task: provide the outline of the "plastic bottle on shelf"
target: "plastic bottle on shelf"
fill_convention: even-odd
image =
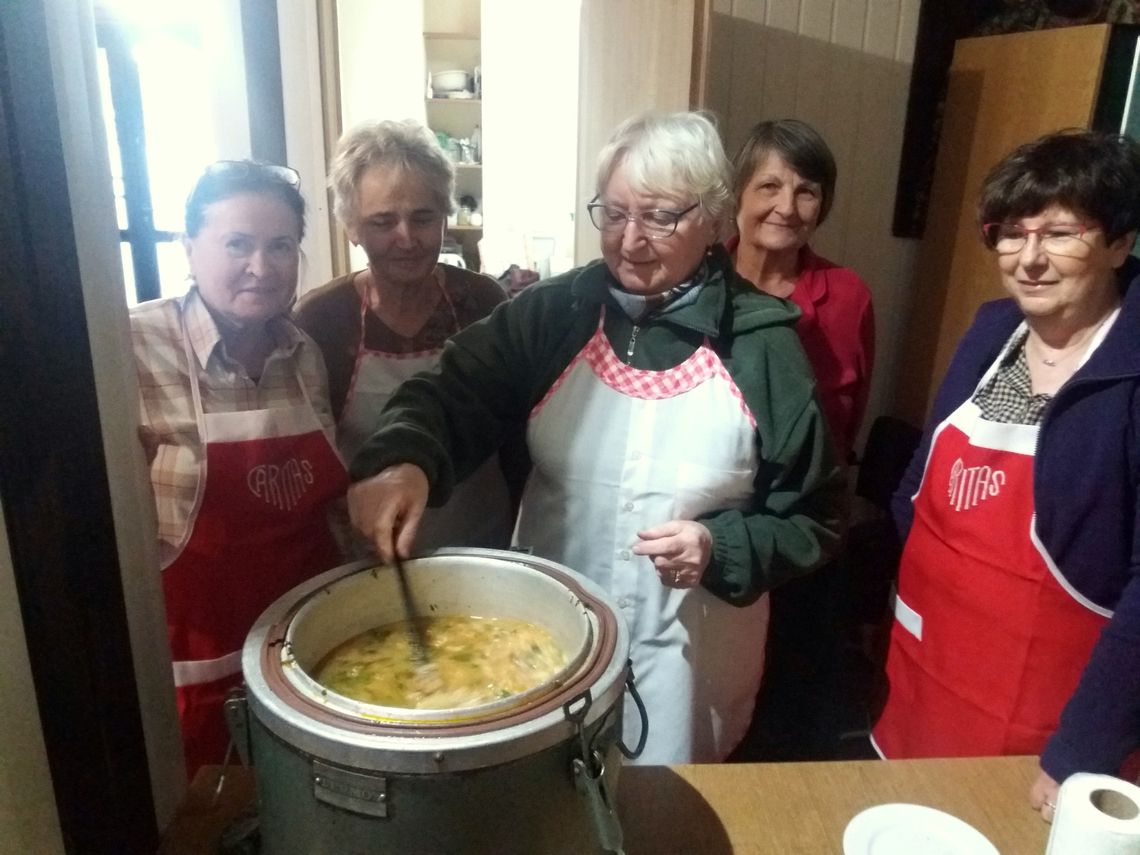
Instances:
[[[470,138],[474,163],[482,163],[482,155],[481,132],[480,126],[476,124]]]

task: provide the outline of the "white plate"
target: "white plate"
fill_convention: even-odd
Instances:
[[[998,851],[987,838],[970,825],[951,815],[935,809],[914,804],[892,803],[869,808],[856,815],[847,825],[843,839],[844,855],[957,855],[999,855]]]

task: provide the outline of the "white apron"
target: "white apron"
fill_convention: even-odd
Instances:
[[[509,493],[496,456],[488,460],[467,479],[455,485],[450,498],[444,507],[427,510],[421,523],[416,542],[417,553],[447,546],[502,548],[509,544],[512,526]],[[366,440],[374,433],[379,415],[400,384],[417,373],[436,368],[443,347],[412,353],[389,353],[367,349],[364,342],[366,302],[361,299],[360,341],[353,374],[337,428],[338,447],[344,460],[349,463]],[[459,331],[458,317],[442,281],[443,275],[437,266],[435,279],[455,323],[455,331]],[[352,547],[352,552],[362,552],[362,539],[356,539]]]
[[[702,588],[672,589],[662,585],[650,559],[632,554],[638,531],[676,519],[692,519],[705,511],[744,507],[752,495],[757,466],[754,418],[721,361],[706,343],[680,366],[662,372],[634,369],[618,360],[603,332],[604,310],[596,333],[530,414],[527,443],[534,464],[520,510],[515,542],[578,571],[602,585],[615,600],[630,629],[634,680],[649,713],[649,734],[640,764],[664,764],[721,761],[739,744],[749,726],[762,671],[769,609],[767,594],[750,607],[737,609]],[[635,744],[641,723],[632,704],[625,705],[624,741]]]

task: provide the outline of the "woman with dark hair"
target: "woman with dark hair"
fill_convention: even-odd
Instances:
[[[817,130],[800,120],[784,119],[757,123],[734,160],[737,235],[728,242],[737,272],[761,291],[791,301],[800,311],[795,328],[813,369],[820,403],[842,462],[849,462],[868,398],[874,355],[874,322],[870,290],[853,270],[841,267],[815,254],[807,245],[818,226],[824,222],[834,201],[837,170],[833,155]],[[838,636],[835,608],[840,599],[843,582],[839,563],[833,563],[773,591],[767,666],[749,745],[758,760],[830,759],[836,750],[838,697],[833,684]]]
[[[1041,772],[1029,791],[1032,806],[1051,820],[1059,782],[1077,771],[1127,774],[1140,742],[1140,341],[1140,264],[1130,254],[1140,223],[1140,144],[1116,134],[1082,131],[1051,134],[1016,149],[992,170],[984,182],[979,210],[981,231],[1009,298],[984,304],[957,350],[935,401],[931,420],[895,500],[894,512],[905,541],[888,664],[890,699],[872,735],[879,753],[889,758],[1040,753]]]
[[[187,768],[191,777],[200,765],[221,762],[228,739],[221,708],[226,692],[241,681],[241,645],[260,612],[282,593],[340,561],[326,522],[327,505],[347,489],[347,476],[334,448],[324,364],[316,344],[293,325],[288,316],[296,291],[305,212],[297,174],[289,168],[246,161],[223,161],[206,168],[187,200],[184,242],[192,285],[184,296],[143,303],[131,312],[132,337],[140,390],[140,437],[148,461],[156,506],[167,620]]]
[[[793,118],[756,123],[734,161],[734,192],[737,208],[737,236],[728,243],[738,273],[763,292],[793,301],[802,313],[795,326],[816,376],[821,404],[842,460],[848,463],[865,410],[874,358],[874,322],[870,290],[854,271],[837,265],[813,253],[808,244],[816,229],[824,222],[833,204],[837,172],[834,158],[825,141],[812,126]]]

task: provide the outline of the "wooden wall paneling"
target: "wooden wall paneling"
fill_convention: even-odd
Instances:
[[[899,11],[899,20],[895,59],[910,65],[914,55],[916,41],[921,0],[902,0]]]
[[[717,116],[723,136],[727,139],[730,135],[729,120],[732,114],[729,107],[732,96],[734,79],[734,52],[737,21],[730,15],[714,9],[709,19],[709,36],[706,57],[704,101],[700,106],[713,112]]]
[[[727,23],[730,35],[732,60],[731,85],[725,118],[725,136],[728,150],[733,153],[738,149],[751,126],[764,115],[771,114],[765,99],[766,64],[763,58],[768,54],[770,32],[760,23],[746,19],[734,18]]]
[[[765,24],[767,20],[767,0],[732,0],[730,15],[734,18],[760,24]]]
[[[832,23],[835,12],[836,0],[801,0],[799,32],[804,37],[827,43],[831,41]]]
[[[792,33],[797,33],[799,28],[801,0],[769,0],[765,22],[768,27],[782,30]]]
[[[797,116],[814,125],[822,134],[836,160],[839,175],[836,184],[836,194],[828,219],[812,239],[813,247],[828,258],[840,261],[846,259],[849,225],[854,195],[853,188],[856,174],[860,168],[861,147],[858,126],[862,85],[860,76],[863,72],[863,57],[854,50],[832,46],[828,65],[823,74],[825,87],[830,94],[827,112],[821,121],[813,121],[813,117]]]
[[[1016,145],[1060,128],[1086,126],[1092,117],[1110,27],[1104,24],[960,40],[951,66],[927,225],[918,256],[915,293],[904,346],[908,369],[899,379],[896,404],[898,414],[915,422],[923,421],[953,352],[982,301],[1002,296],[994,259],[978,239],[974,211],[985,172]]]
[[[825,134],[833,96],[829,88],[830,78],[829,70],[834,63],[836,48],[827,42],[815,39],[802,37],[798,40],[797,77],[793,109],[783,117],[794,116],[812,125]]]
[[[765,51],[761,61],[763,69],[763,94],[764,118],[777,118],[795,115],[797,90],[800,74],[801,40],[797,32],[768,26],[765,35]]]
[[[858,132],[864,60],[861,50],[862,36],[866,15],[866,2],[843,1],[835,6],[833,21],[833,30],[827,65],[820,73],[827,98],[826,109],[822,117],[804,114],[796,116],[814,125],[824,137],[835,156],[838,172],[835,200],[828,220],[813,239],[813,246],[826,257],[845,260],[854,183],[861,155]]]
[[[824,255],[858,270],[873,290],[878,322],[878,357],[867,422],[888,408],[913,272],[915,242],[891,237],[890,216],[914,46],[914,29],[919,0],[745,0],[734,0],[729,15],[720,0],[713,5],[710,54],[717,65],[709,70],[708,106],[720,114],[730,155],[737,150],[754,121],[795,116],[816,126],[835,153],[839,174],[835,205],[828,220],[813,238],[813,246]]]
[[[890,60],[895,60],[900,10],[900,0],[869,0],[864,30],[863,53]]]
[[[899,94],[905,100],[910,68],[900,66],[894,59],[897,30],[897,0],[870,0],[864,24],[863,50],[860,55],[859,86],[854,129],[856,146],[853,160],[860,165],[852,174],[847,189],[850,195],[848,211],[852,222],[863,233],[890,234],[890,204],[894,191],[894,168],[889,165],[889,152],[897,152],[901,142],[897,119]],[[845,261],[857,267],[856,257],[865,253],[868,244],[854,236],[845,246]],[[866,261],[874,261],[875,252]]]
[[[821,129],[825,124],[832,96],[828,89],[829,77],[826,70],[831,67],[834,50],[830,42],[835,6],[833,0],[802,0],[800,11],[798,74],[795,104],[795,115]]]
[[[886,409],[890,399],[900,353],[898,343],[906,308],[914,257],[914,243],[891,237],[893,202],[902,138],[903,123],[897,120],[906,101],[910,77],[910,68],[891,59],[864,54],[860,78],[862,85],[856,156],[850,191],[850,203],[842,261],[859,272],[872,289],[876,318],[876,363],[864,433],[875,415]]]
[[[868,0],[842,0],[836,6],[833,24],[833,32],[831,41],[838,46],[849,48],[861,52],[863,48],[863,37],[866,24]]]
[[[717,111],[721,122],[722,133],[730,156],[736,151],[763,104],[764,65],[762,59],[766,54],[766,31],[767,4],[765,0],[732,0],[730,13],[718,14],[714,20],[712,50],[727,53],[730,66],[724,78],[729,86],[710,106]]]
[[[709,53],[711,42],[711,26],[712,4],[709,0],[695,0],[691,60],[689,105],[691,109],[701,109],[705,104],[707,99],[709,64]]]
[[[825,256],[847,264],[847,250],[855,177],[861,166],[862,150],[859,139],[860,104],[864,63],[862,45],[867,13],[868,0],[843,0],[835,5],[832,28],[832,58],[827,73],[827,88],[831,96],[827,121],[818,127],[836,158],[838,173],[835,201],[828,220],[813,239],[813,246]]]

